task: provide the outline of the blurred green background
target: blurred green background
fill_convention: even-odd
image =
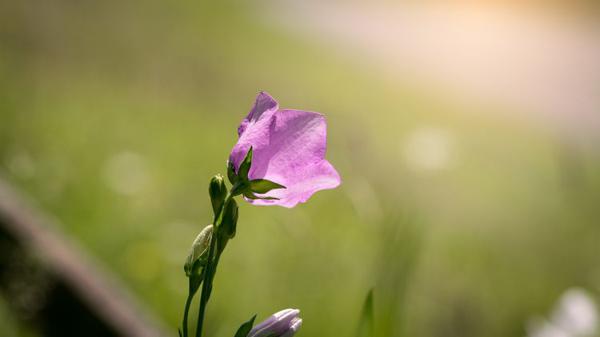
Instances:
[[[332,41],[316,39],[282,27],[263,14],[271,3],[122,1],[10,1],[0,3],[0,174],[21,188],[61,222],[63,230],[122,278],[135,294],[176,332],[188,289],[182,266],[193,237],[212,219],[207,189],[210,176],[225,172],[226,159],[237,138],[236,129],[259,90],[267,90],[282,106],[323,112],[328,118],[328,157],[344,180],[339,189],[317,193],[309,202],[292,209],[241,205],[238,233],[223,256],[208,313],[208,336],[231,336],[240,323],[257,312],[259,319],[286,307],[300,307],[305,322],[299,336],[354,336],[362,303],[369,289],[374,288],[376,327],[380,336],[523,336],[529,317],[546,314],[564,290],[577,285],[597,295],[600,291],[600,153],[594,136],[576,141],[537,117],[521,118],[528,112],[498,104],[458,102],[441,86],[416,86],[412,77],[397,77],[334,46]],[[0,304],[0,319],[18,335],[24,330]]]

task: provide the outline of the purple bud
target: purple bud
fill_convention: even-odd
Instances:
[[[254,327],[246,337],[290,337],[294,335],[296,331],[298,331],[302,324],[302,320],[299,316],[300,311],[297,309],[285,309],[274,314],[264,321]]]

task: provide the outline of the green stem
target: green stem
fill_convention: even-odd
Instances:
[[[210,244],[209,249],[207,263],[205,267],[206,272],[204,276],[202,287],[196,333],[196,337],[202,337],[202,333],[206,308],[212,289],[212,285],[221,253],[223,251],[216,252],[217,242],[220,238],[220,223],[222,220],[222,215],[224,208],[227,203],[234,195],[228,194],[223,203],[218,213],[216,214],[213,222],[214,230]],[[217,254],[215,258],[215,253]]]
[[[214,254],[216,238],[216,236],[212,236],[215,240],[211,240],[209,251],[208,259],[206,267],[206,272],[202,287],[202,291],[201,295],[199,312],[198,317],[196,333],[196,337],[201,337],[202,335],[203,324],[205,313],[206,307],[212,288],[212,279],[211,275],[214,274],[213,269],[213,264],[212,262]]]
[[[188,337],[188,315],[190,307],[194,294],[195,293],[189,292],[185,305],[183,320],[183,337]]]

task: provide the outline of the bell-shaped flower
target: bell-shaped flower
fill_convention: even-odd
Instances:
[[[340,185],[340,177],[332,165],[325,159],[326,149],[326,121],[324,116],[318,113],[299,110],[279,109],[278,103],[266,92],[260,92],[257,97],[253,107],[238,128],[239,138],[230,155],[229,161],[237,173],[249,150],[253,149],[251,165],[248,175],[248,180],[267,180],[286,187],[272,189],[254,196],[246,195],[246,200],[257,205],[278,205],[290,208],[309,199],[317,190],[332,189]]]

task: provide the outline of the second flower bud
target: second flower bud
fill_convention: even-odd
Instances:
[[[201,231],[193,242],[190,253],[187,258],[184,267],[185,272],[188,277],[200,273],[200,269],[205,265],[213,233],[213,226],[214,225],[210,224]]]

